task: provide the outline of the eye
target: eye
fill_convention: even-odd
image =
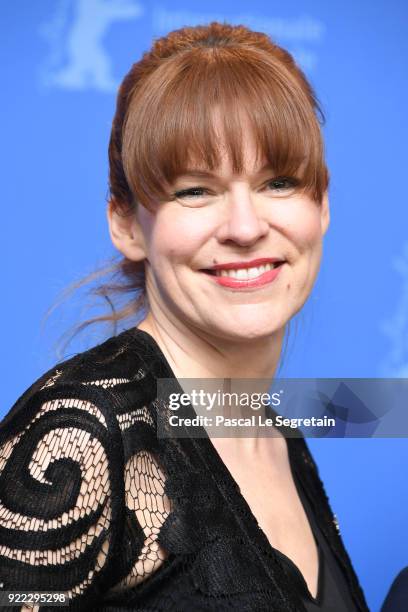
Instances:
[[[173,193],[173,198],[176,199],[185,199],[201,197],[207,193],[208,195],[208,190],[204,188],[200,187],[191,187],[193,188],[189,188],[177,191]]]
[[[277,194],[287,194],[294,191],[298,186],[300,182],[297,178],[291,177],[278,177],[273,179],[272,179],[266,183],[266,187],[270,186],[272,191]]]

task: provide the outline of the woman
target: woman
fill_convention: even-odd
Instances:
[[[328,182],[316,101],[312,89],[290,55],[262,34],[216,22],[209,25],[180,29],[159,40],[128,73],[120,88],[109,148],[111,195],[108,208],[109,235],[123,257],[122,268],[135,288],[142,277],[148,309],[142,323],[52,368],[29,388],[2,423],[0,478],[0,580],[4,590],[66,593],[72,610],[238,610],[242,611],[367,610],[363,594],[344,547],[315,464],[303,438],[222,437],[210,439],[201,427],[201,437],[158,436],[158,425],[168,422],[169,404],[158,397],[158,381],[169,378],[180,392],[182,379],[272,379],[276,374],[286,327],[308,298],[318,273],[324,235],[329,225]],[[191,404],[182,414],[194,416]],[[137,302],[122,311],[128,314]]]

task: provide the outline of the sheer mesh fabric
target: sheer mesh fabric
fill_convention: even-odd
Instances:
[[[0,582],[4,590],[64,591],[74,604],[95,585],[95,592],[101,588],[95,580],[99,577],[104,580],[104,591],[110,580],[102,573],[112,565],[114,543],[120,532],[129,533],[135,538],[129,544],[128,554],[114,567],[113,575],[120,577],[120,567],[123,575],[115,584],[109,587],[111,592],[118,592],[138,584],[155,571],[166,558],[166,553],[157,540],[161,528],[171,509],[170,501],[164,492],[165,475],[153,453],[143,450],[136,452],[123,461],[123,472],[119,475],[116,450],[123,452],[122,434],[131,432],[136,435],[139,426],[154,428],[154,421],[146,406],[116,413],[117,429],[108,422],[105,411],[98,404],[98,397],[82,398],[86,389],[124,389],[135,380],[143,378],[144,373],[141,368],[133,379],[122,377],[93,379],[79,382],[83,390],[78,392],[79,385],[59,384],[63,371],[57,368],[8,421],[0,439]],[[124,503],[122,511],[112,509],[112,482],[115,478],[123,483]],[[124,517],[123,525],[112,526]],[[64,394],[64,389],[70,389],[70,394]],[[22,610],[32,609],[23,605]]]

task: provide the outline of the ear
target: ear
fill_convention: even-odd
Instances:
[[[326,232],[329,226],[330,220],[330,215],[329,202],[328,193],[326,190],[325,192],[322,199],[321,206],[321,228],[322,234],[323,236]]]
[[[138,220],[136,212],[125,215],[112,200],[108,202],[107,215],[110,237],[115,247],[128,259],[134,261],[141,261],[146,258],[146,247],[142,229]]]

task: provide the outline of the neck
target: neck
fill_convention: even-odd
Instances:
[[[233,341],[194,331],[177,322],[160,323],[150,312],[137,327],[150,334],[160,347],[177,379],[201,379],[204,388],[206,379],[224,379],[222,384],[224,392],[228,392],[234,384],[233,379],[262,379],[258,382],[253,382],[250,391],[261,393],[268,391],[276,372],[281,352],[284,333],[284,329],[278,330],[271,335],[266,337]],[[241,452],[252,454],[263,449],[266,442],[268,447],[282,444],[281,436],[277,434],[277,438],[245,437],[215,438],[211,440],[217,449],[234,447]],[[218,409],[227,416],[241,416],[239,406]],[[240,388],[248,392],[248,382]],[[185,381],[185,392],[189,381]],[[211,384],[208,380],[207,384],[209,389]],[[259,409],[258,414],[263,412]]]
[[[150,334],[157,342],[164,354],[177,378],[213,378],[236,379],[245,378],[264,379],[270,381],[274,378],[280,357],[284,335],[284,328],[278,330],[269,336],[260,338],[233,341],[191,329],[177,322],[167,322],[163,324],[149,313],[145,319],[137,327]]]

